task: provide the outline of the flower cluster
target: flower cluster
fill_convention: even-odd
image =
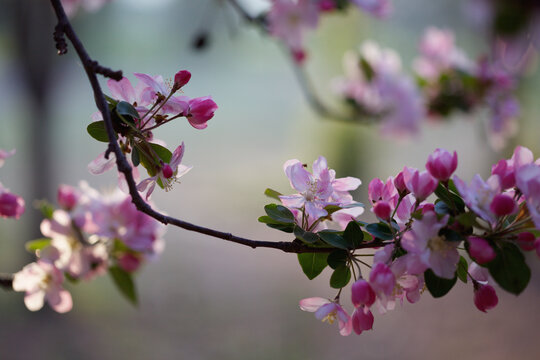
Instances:
[[[150,197],[156,185],[169,191],[176,180],[192,168],[180,164],[186,147],[182,143],[172,152],[164,146],[164,142],[154,137],[153,131],[161,126],[181,117],[185,118],[191,126],[197,129],[205,129],[209,120],[213,118],[217,106],[210,96],[195,98],[190,98],[186,96],[173,96],[189,82],[192,74],[186,70],[182,70],[175,74],[173,82],[168,85],[161,76],[152,76],[140,73],[133,74],[140,82],[134,87],[127,78],[123,78],[119,81],[109,80],[107,84],[112,97],[108,97],[111,119],[122,150],[126,154],[131,154],[130,158],[133,166],[143,165],[150,177],[143,180],[137,185],[140,192],[146,191],[146,199]],[[96,121],[87,126],[90,135],[99,141],[108,142],[108,139],[102,114],[98,112],[91,117]],[[113,167],[115,159],[111,155],[107,160],[104,152],[88,165],[89,171],[94,174],[99,174]],[[138,178],[138,171],[134,176]]]
[[[424,170],[406,167],[397,175],[386,180],[374,179],[370,182],[368,191],[371,210],[379,222],[367,223],[358,219],[358,215],[349,213],[348,220],[340,224],[340,230],[330,230],[320,224],[322,220],[331,220],[336,213],[329,210],[350,211],[347,207],[352,201],[348,192],[359,186],[359,180],[352,178],[335,179],[335,173],[327,167],[325,159],[321,157],[313,164],[313,174],[308,172],[298,160],[289,160],[284,167],[292,186],[299,194],[278,197],[285,207],[266,205],[267,216],[258,219],[273,228],[294,233],[297,241],[316,251],[299,254],[298,258],[303,271],[311,279],[320,274],[327,265],[333,270],[329,285],[340,291],[333,300],[319,297],[309,298],[300,301],[301,310],[313,312],[318,319],[332,323],[337,319],[341,335],[348,335],[353,331],[358,334],[372,328],[374,320],[372,308],[384,313],[405,300],[413,304],[418,301],[426,288],[435,298],[446,295],[459,280],[472,283],[474,305],[484,312],[496,306],[498,299],[492,284],[497,283],[502,289],[517,295],[525,289],[530,279],[530,271],[522,252],[535,250],[540,258],[540,199],[540,159],[535,161],[531,150],[518,146],[510,159],[500,161],[493,166],[491,176],[486,182],[477,174],[469,185],[454,174],[458,164],[457,153],[438,148],[429,156]],[[354,282],[351,289],[354,311],[351,316],[341,305],[340,294],[352,278]],[[361,248],[381,248],[372,254],[358,253]],[[369,276],[362,277],[362,266],[370,269]],[[373,261],[369,263],[362,260],[366,256],[373,256]],[[275,196],[275,191],[267,189],[266,195]]]
[[[20,272],[14,274],[13,287],[15,291],[25,292],[25,304],[30,311],[42,309],[45,299],[55,311],[62,313],[71,310],[72,306],[71,294],[63,288],[65,278],[73,282],[83,280],[87,281],[109,272],[124,295],[131,301],[136,302],[136,296],[131,276],[145,261],[154,257],[162,251],[164,226],[144,213],[138,211],[131,201],[131,197],[118,189],[114,192],[103,195],[90,187],[82,182],[79,189],[64,185],[59,186],[57,201],[60,208],[44,207],[46,217],[42,222],[40,228],[44,238],[27,243],[27,249],[35,253],[37,261],[25,266]]]
[[[416,81],[402,72],[400,57],[393,50],[383,49],[371,42],[367,42],[362,45],[359,53],[347,53],[344,59],[345,77],[334,80],[334,90],[351,105],[356,116],[372,118],[380,122],[383,134],[413,134],[418,132],[420,123],[427,115],[433,118],[447,117],[456,111],[471,112],[483,106],[489,108],[492,113],[487,130],[492,146],[499,149],[505,144],[505,140],[516,133],[519,105],[512,93],[515,88],[514,78],[498,63],[491,63],[484,58],[474,62],[467,57],[463,51],[455,46],[454,36],[452,32],[431,27],[427,29],[420,43],[419,54],[413,65]]]
[[[12,193],[0,183],[0,217],[7,218],[13,218],[17,219],[24,213],[25,209],[25,203],[22,197]],[[0,149],[0,168],[2,167],[6,159],[14,155],[16,150],[7,151]]]
[[[305,33],[309,30],[317,29],[320,13],[325,13],[345,10],[351,3],[371,15],[380,18],[386,17],[391,12],[391,4],[389,0],[290,0],[272,0],[272,6],[267,15],[268,30],[271,35],[282,40],[289,50],[294,60],[298,63],[302,63],[306,57],[304,46]]]

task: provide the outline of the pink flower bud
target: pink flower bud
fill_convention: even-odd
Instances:
[[[0,217],[9,217],[18,219],[25,211],[25,205],[24,200],[20,197],[11,193],[6,191],[0,194]]]
[[[426,171],[419,172],[419,170],[407,167],[405,167],[403,171],[404,181],[408,190],[414,195],[416,199],[420,202],[424,200],[430,195],[434,192],[438,185],[438,181],[433,177]]]
[[[66,210],[70,210],[74,208],[77,203],[78,199],[78,195],[75,189],[68,185],[60,185],[57,192],[57,201],[60,206]]]
[[[173,171],[169,164],[165,164],[162,166],[162,170],[161,170],[164,177],[167,179],[171,178],[173,175]]]
[[[373,327],[374,319],[373,315],[370,310],[366,307],[356,308],[352,316],[352,326],[355,333],[359,335],[366,330],[371,330]]]
[[[335,9],[335,5],[333,1],[331,0],[321,0],[319,3],[319,10],[322,12],[327,12],[331,11]]]
[[[379,201],[374,205],[374,209],[373,210],[376,216],[384,220],[388,220],[390,217],[392,209],[388,203],[389,202],[383,201]]]
[[[187,84],[189,81],[191,77],[191,73],[189,71],[185,70],[181,70],[175,74],[174,81],[175,87],[180,88]]]
[[[362,279],[359,279],[352,285],[351,290],[351,296],[353,305],[358,308],[362,305],[369,307],[375,302],[376,297],[375,293],[368,282]]]
[[[514,213],[517,209],[515,202],[512,197],[506,194],[497,194],[493,199],[490,205],[490,210],[496,215],[500,217]]]
[[[421,206],[422,214],[423,215],[424,215],[429,212],[434,212],[435,210],[435,205],[431,203],[426,203]]]
[[[141,264],[141,259],[138,257],[132,254],[126,253],[121,256],[118,260],[118,265],[125,271],[131,273],[137,270]]]
[[[394,185],[397,190],[399,194],[403,196],[409,193],[409,190],[408,190],[404,181],[404,179],[403,172],[401,172],[395,177],[394,181]]]
[[[531,251],[535,249],[535,242],[536,240],[534,234],[533,234],[529,232],[523,232],[518,235],[517,243],[523,251]]]
[[[498,163],[492,166],[492,175],[498,175],[500,179],[502,189],[506,189],[511,188],[515,186],[515,173],[513,168],[508,166],[507,160],[501,159]]]
[[[487,240],[479,237],[472,236],[468,238],[469,249],[469,253],[474,260],[479,264],[484,264],[489,262],[496,257],[496,253],[490,245]]]
[[[429,155],[428,160],[426,164],[426,168],[433,177],[441,181],[447,181],[456,169],[458,164],[457,153],[454,151],[453,155],[447,151],[443,149],[436,149],[433,153]]]
[[[495,307],[498,303],[498,298],[495,291],[493,287],[489,285],[483,285],[479,283],[476,283],[474,293],[474,302],[477,308],[481,311],[485,312]]]
[[[376,293],[380,293],[384,294],[388,296],[392,294],[396,280],[394,275],[389,267],[383,263],[377,263],[372,269],[370,275],[369,282],[372,288]]]
[[[197,129],[203,129],[207,127],[207,121],[211,119],[218,107],[216,103],[209,97],[202,97],[189,100],[189,108],[187,118],[190,124]]]

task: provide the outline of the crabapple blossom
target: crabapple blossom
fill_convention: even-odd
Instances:
[[[379,262],[374,265],[371,271],[369,279],[369,283],[371,287],[381,302],[383,307],[386,307],[388,300],[391,300],[391,296],[395,285],[396,280],[394,275],[389,267],[383,263]]]
[[[57,201],[59,205],[63,208],[68,211],[74,208],[78,201],[79,196],[78,192],[74,187],[67,185],[59,185],[57,193]]]
[[[496,256],[495,252],[487,240],[480,237],[475,236],[471,236],[467,239],[469,246],[469,253],[474,260],[479,264],[485,264],[493,260]]]
[[[540,165],[533,163],[521,167],[517,170],[516,177],[516,185],[523,194],[526,200],[528,210],[536,227],[540,229]]]
[[[362,305],[362,306],[355,308],[351,320],[352,324],[352,328],[356,334],[360,335],[363,331],[370,330],[373,328],[374,319],[373,315],[367,306]]]
[[[362,305],[369,307],[375,302],[376,296],[375,292],[374,292],[369,283],[366,280],[360,279],[353,283],[351,290],[351,297],[353,305],[358,308]]]
[[[315,317],[319,320],[333,324],[337,318],[338,321],[339,329],[341,335],[346,336],[350,335],[352,328],[352,321],[349,315],[338,302],[319,297],[313,297],[311,298],[302,299],[299,303],[301,310],[315,313]]]
[[[429,155],[428,160],[426,164],[426,168],[431,175],[438,180],[443,181],[447,181],[456,169],[458,164],[457,153],[450,154],[449,152],[444,149],[439,148]]]
[[[434,192],[437,187],[438,183],[436,179],[430,175],[428,171],[420,171],[414,168],[404,167],[403,172],[404,181],[408,190],[414,195],[418,203],[424,200],[430,195]]]
[[[62,287],[64,277],[61,271],[52,264],[44,260],[38,260],[37,262],[31,263],[25,266],[21,271],[14,274],[13,283],[13,289],[16,291],[25,292],[24,302],[29,311],[36,311],[42,308],[45,300],[46,300],[54,311],[61,313],[69,312],[73,307],[71,294]]]
[[[0,217],[9,218],[13,218],[17,219],[24,213],[25,209],[25,204],[24,199],[12,193],[7,189],[3,187],[0,182]]]
[[[526,148],[518,145],[515,149],[511,158],[506,160],[502,159],[496,164],[492,166],[492,170],[491,171],[492,175],[497,175],[499,176],[502,189],[508,189],[514,187],[516,179],[515,178],[516,172],[519,168],[523,166],[534,162],[534,158],[533,154],[530,150]]]
[[[497,194],[493,199],[490,205],[490,210],[497,216],[502,216],[509,215],[513,213],[517,210],[517,206],[512,197],[506,194]]]
[[[495,196],[499,194],[501,191],[499,176],[493,175],[484,182],[480,175],[476,174],[473,178],[469,186],[462,180],[456,176],[453,177],[454,184],[462,197],[466,205],[484,220],[492,224],[496,222],[496,215],[491,211],[490,207]]]
[[[174,86],[178,88],[181,88],[187,84],[191,78],[191,74],[189,71],[185,70],[180,70],[182,71],[177,72],[174,77]]]
[[[484,285],[479,283],[475,283],[474,290],[474,304],[480,311],[485,312],[495,307],[498,303],[498,298],[495,291],[493,287],[489,285]]]
[[[203,129],[207,127],[207,123],[213,116],[218,107],[211,97],[208,96],[206,97],[195,98],[188,101],[188,108],[184,111],[184,115],[192,126],[197,129]]]

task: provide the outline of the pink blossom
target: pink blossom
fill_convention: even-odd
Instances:
[[[404,181],[404,176],[402,171],[398,173],[394,179],[394,185],[399,194],[403,196],[407,195],[409,192]]]
[[[389,220],[392,213],[392,209],[389,203],[385,201],[381,201],[379,202],[378,202],[374,205],[373,210],[376,216],[384,220]]]
[[[438,185],[438,181],[434,178],[426,171],[421,172],[418,170],[413,168],[405,167],[403,171],[404,181],[408,190],[414,195],[418,202],[420,202],[424,200],[430,195],[434,192]]]
[[[362,306],[356,308],[353,313],[352,318],[352,327],[355,333],[359,335],[364,331],[373,329],[374,318],[373,315],[367,306]]]
[[[462,180],[455,175],[453,178],[454,183],[459,193],[468,207],[479,216],[493,225],[496,221],[496,217],[490,209],[491,204],[495,196],[499,194],[501,191],[499,176],[493,174],[485,183],[477,173],[473,178],[469,186]]]
[[[57,201],[59,205],[63,208],[68,211],[72,209],[76,206],[78,200],[79,194],[77,190],[73,187],[68,185],[59,185],[57,193]]]
[[[532,151],[527,148],[518,145],[515,149],[511,158],[507,160],[501,160],[496,164],[492,166],[492,175],[498,175],[500,179],[502,189],[507,189],[515,186],[515,176],[516,170],[523,166],[530,164],[534,162],[534,157]]]
[[[392,9],[392,5],[390,0],[353,0],[351,1],[361,9],[374,16],[378,18],[385,18],[391,13]]]
[[[17,219],[24,213],[25,209],[25,203],[23,198],[10,192],[5,188],[4,189],[0,182],[0,217],[9,218],[13,218]]]
[[[369,183],[368,188],[368,197],[371,203],[375,203],[380,201],[384,201],[390,203],[394,207],[397,202],[398,194],[396,189],[394,185],[393,179],[394,178],[390,177],[384,182],[376,177]]]
[[[142,180],[137,186],[138,191],[143,192],[147,190],[146,199],[148,200],[153,192],[156,183],[159,179],[167,192],[172,189],[172,184],[178,181],[179,178],[188,172],[193,167],[188,167],[184,165],[180,164],[183,157],[185,147],[183,141],[182,144],[176,148],[172,155],[170,162],[167,164],[163,164],[155,176]]]
[[[339,329],[341,335],[346,336],[350,335],[352,328],[352,321],[349,315],[342,307],[339,303],[320,297],[314,297],[301,300],[299,304],[302,311],[315,312],[315,317],[319,320],[333,324],[336,319],[338,320]]]
[[[346,208],[336,211],[331,214],[331,219],[339,225],[340,229],[344,230],[350,221],[356,220],[364,212],[364,208],[359,206],[353,206],[355,207]]]
[[[476,306],[480,311],[485,312],[495,307],[498,303],[498,298],[495,291],[493,287],[489,285],[484,285],[477,282],[474,287],[474,302]]]
[[[388,299],[392,294],[395,284],[396,280],[394,275],[389,267],[383,263],[378,262],[374,265],[371,271],[369,279],[369,283],[379,299],[385,304]]]
[[[515,202],[512,197],[506,194],[497,194],[493,199],[490,205],[490,209],[495,215],[499,217],[512,214],[517,211],[517,206]]]
[[[5,159],[6,159],[14,155],[15,153],[15,149],[14,149],[10,151],[6,151],[2,149],[0,149],[0,168],[4,165]]]
[[[439,235],[439,231],[448,223],[448,215],[446,215],[439,221],[435,212],[429,212],[424,215],[422,219],[414,222],[410,231],[405,232],[401,243],[404,249],[411,253],[416,254],[421,262],[426,266],[432,269],[437,276],[444,278],[452,279],[455,274],[457,264],[459,260],[459,254],[457,250],[458,242],[448,241],[443,235]],[[410,271],[414,274],[416,272]]]
[[[189,71],[185,70],[181,70],[175,74],[174,81],[175,87],[180,88],[181,88],[187,84],[191,78],[191,74]]]
[[[24,301],[27,308],[31,311],[36,311],[42,308],[45,300],[47,301],[53,310],[60,313],[64,313],[72,309],[72,299],[70,293],[63,288],[62,285],[64,279],[61,271],[53,265],[47,262],[40,260],[40,261],[26,265],[21,271],[14,274],[13,287],[14,291],[25,291]]]
[[[362,279],[359,279],[352,284],[351,290],[352,302],[354,306],[358,308],[362,305],[369,307],[375,302],[376,297],[375,293],[368,282]]]
[[[483,238],[478,237],[474,236],[470,236],[467,241],[469,245],[469,253],[476,263],[481,264],[485,264],[491,261],[496,257],[496,253],[488,242],[488,241]]]
[[[438,180],[443,181],[447,181],[456,169],[458,164],[457,153],[454,151],[453,155],[447,151],[443,149],[437,148],[433,153],[429,155],[428,160],[426,164],[426,168],[432,176]]]
[[[207,123],[213,116],[218,107],[216,103],[212,99],[209,95],[208,97],[203,97],[191,99],[188,103],[189,105],[187,110],[184,114],[192,126],[197,129],[203,129],[207,127]]]
[[[540,229],[540,165],[534,164],[526,165],[518,169],[516,175],[516,182],[517,186],[524,196],[526,200],[527,207],[536,227]]]

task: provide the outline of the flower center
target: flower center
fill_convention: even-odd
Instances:
[[[322,319],[322,322],[328,322],[329,324],[333,324],[337,317],[337,312],[335,311],[332,312],[327,315],[327,316]]]
[[[446,241],[444,236],[435,236],[428,241],[428,247],[431,251],[441,253],[446,253],[446,251],[451,249],[453,247],[448,243],[450,242]]]

